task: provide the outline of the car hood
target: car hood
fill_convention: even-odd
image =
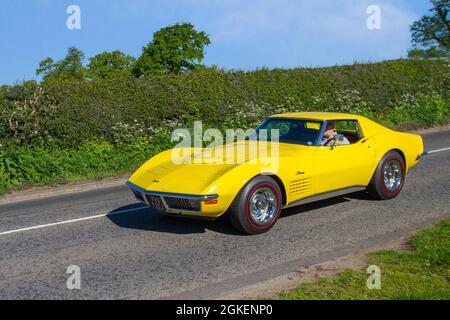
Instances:
[[[193,149],[172,149],[173,152],[182,154],[182,150],[186,152],[179,156],[168,155],[162,160],[153,165],[151,160],[145,164],[130,178],[130,182],[146,190],[164,192],[191,194],[201,194],[209,192],[208,188],[216,180],[229,171],[241,165],[245,164],[253,166],[263,166],[262,160],[280,159],[281,157],[292,156],[293,152],[298,157],[305,146],[279,143],[261,143],[255,148],[254,142],[243,141],[217,147],[193,150]]]

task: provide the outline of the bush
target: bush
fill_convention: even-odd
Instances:
[[[19,186],[29,184],[38,184],[54,182],[65,182],[83,179],[95,179],[123,173],[137,166],[150,157],[168,147],[167,145],[159,145],[151,138],[141,138],[129,144],[123,144],[113,145],[107,142],[97,141],[87,142],[76,148],[66,149],[55,147],[33,147],[25,146],[5,148],[0,149],[0,192]]]
[[[173,75],[153,75],[145,79],[125,78],[116,80],[80,81],[52,80],[41,85],[30,80],[17,86],[0,86],[0,191],[25,184],[75,180],[113,175],[130,170],[155,153],[171,146],[170,139],[173,128],[192,127],[194,120],[202,120],[204,129],[211,127],[220,129],[253,127],[270,114],[304,111],[334,111],[361,114],[392,127],[426,127],[449,121],[450,75],[448,63],[441,61],[417,61],[400,60],[378,63],[326,68],[257,70],[251,72],[219,70],[208,68],[189,73]]]
[[[130,79],[76,82],[54,81],[41,85],[31,82],[15,86],[3,86],[0,90],[0,104],[2,115],[0,122],[0,140],[4,144],[15,142],[24,145],[39,146],[58,143],[63,147],[74,146],[89,140],[104,140],[114,144],[132,141],[137,138],[181,126],[191,126],[194,120],[202,120],[205,127],[218,127],[222,129],[231,126],[245,128],[253,126],[270,114],[299,111],[333,111],[363,114],[380,121],[395,125],[411,121],[430,126],[448,117],[450,75],[448,65],[441,61],[414,61],[401,60],[372,64],[357,64],[349,66],[327,68],[258,70],[251,72],[233,71],[227,72],[211,69],[204,69],[188,74],[150,76],[146,79]],[[415,111],[410,113],[409,103],[413,106]]]
[[[425,127],[430,127],[436,124],[448,121],[450,113],[449,112],[449,102],[444,100],[444,99],[440,94],[432,93],[428,95],[422,94],[414,95],[409,94],[401,97],[396,105],[392,105],[391,111],[386,115],[389,121],[396,125],[415,123],[420,126]]]

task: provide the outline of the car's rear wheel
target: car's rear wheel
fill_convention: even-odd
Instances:
[[[277,183],[271,178],[267,176],[258,176],[250,181],[247,185],[242,188],[234,200],[230,208],[229,213],[230,219],[234,227],[243,232],[252,235],[266,232],[272,228],[280,215],[282,198],[280,189]]]
[[[395,198],[401,191],[404,183],[406,167],[402,156],[397,151],[390,151],[382,158],[377,168],[367,189],[368,193],[372,196],[377,199],[385,200]]]

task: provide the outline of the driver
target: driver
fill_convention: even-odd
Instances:
[[[328,121],[327,124],[324,134],[323,139],[322,137],[321,144],[322,146],[326,146],[330,144],[333,140],[333,139],[337,134],[335,131],[335,126],[333,121]],[[343,135],[342,134],[343,140],[341,141],[335,141],[335,145],[346,145],[350,144],[349,140]]]

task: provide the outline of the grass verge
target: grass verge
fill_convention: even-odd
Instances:
[[[375,265],[381,268],[381,289],[368,289],[367,282],[369,275],[365,271],[345,270],[333,279],[319,280],[315,282],[305,283],[291,291],[281,293],[275,298],[285,300],[345,300],[349,299],[362,300],[370,299],[389,300],[450,300],[450,219],[446,219],[435,226],[419,232],[411,240],[411,244],[414,250],[410,252],[392,251],[381,251],[370,253],[368,257],[369,265]]]

